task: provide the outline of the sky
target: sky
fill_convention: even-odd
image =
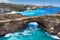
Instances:
[[[10,3],[19,4],[25,4],[36,5],[40,5],[44,6],[45,4],[45,6],[50,5],[60,7],[60,0],[0,0],[0,2]]]

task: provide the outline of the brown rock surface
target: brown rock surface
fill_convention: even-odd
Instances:
[[[15,32],[27,27],[25,27],[27,25],[27,23],[29,23],[29,22],[37,22],[42,28],[44,28],[47,32],[53,35],[57,35],[58,37],[60,37],[60,33],[59,32],[60,32],[60,14],[54,14],[54,15],[46,15],[46,16],[43,16],[41,17],[41,16],[36,16],[36,17],[24,17],[22,16],[22,17],[20,17],[19,19],[16,19],[14,18],[14,20],[11,19],[11,21],[10,20],[8,22],[7,21],[2,23],[3,25],[0,26],[0,35],[5,35],[6,33],[9,33],[9,32]],[[0,22],[2,22],[0,21]],[[3,23],[4,23],[4,24]]]

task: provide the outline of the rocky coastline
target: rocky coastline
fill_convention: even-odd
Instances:
[[[29,22],[37,22],[39,25],[40,26],[44,29],[49,33],[53,35],[55,35],[58,36],[60,38],[60,25],[59,25],[60,24],[60,14],[46,15],[44,16],[27,17],[22,15],[18,15],[18,14],[13,14],[13,17],[11,19],[10,16],[12,16],[12,14],[10,14],[10,16],[7,16],[7,19],[6,18],[4,20],[2,19],[0,20],[0,36],[2,36],[8,33],[16,32],[27,27],[26,26]],[[4,17],[1,17],[4,18]],[[19,19],[16,19],[19,18]],[[6,14],[5,15],[6,15]],[[1,15],[0,15],[1,16]],[[15,16],[14,15],[15,15]],[[17,15],[17,16],[16,15]],[[16,16],[16,17],[15,16]],[[15,18],[14,18],[15,17]],[[7,21],[8,20],[8,21]]]
[[[4,13],[2,14],[13,12],[11,11],[15,11],[19,12],[29,10],[33,10],[37,8],[53,8],[53,6],[42,6],[30,5],[18,4],[5,3],[0,3],[0,14]]]

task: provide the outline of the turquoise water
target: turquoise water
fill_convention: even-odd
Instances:
[[[23,30],[18,31],[20,32],[10,33],[6,34],[4,37],[0,37],[0,40],[57,40],[53,38],[45,31],[45,30],[40,27],[41,28],[37,28],[39,27],[37,23],[36,22],[32,22],[28,24],[27,23],[27,28]],[[26,16],[42,16],[48,14],[54,14],[60,11],[60,8],[38,8],[34,10],[30,10],[22,12],[17,12],[19,13]]]
[[[55,13],[60,12],[60,8],[56,8],[58,7],[54,8],[38,8],[34,10],[29,10],[22,12],[17,12],[19,13],[26,16],[42,16],[48,14],[57,14]]]
[[[36,22],[32,22],[28,24],[26,29],[22,30],[24,31],[18,31],[20,32],[6,34],[5,36],[0,38],[0,40],[55,40],[55,39],[48,35],[46,33],[42,28],[38,28],[38,24]]]

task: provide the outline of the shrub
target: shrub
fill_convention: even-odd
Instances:
[[[3,22],[0,22],[0,27],[5,25],[4,24]]]

